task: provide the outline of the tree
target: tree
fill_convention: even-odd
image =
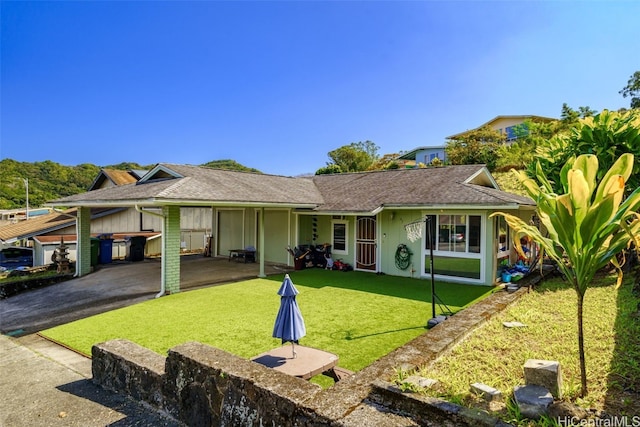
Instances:
[[[627,190],[631,190],[640,186],[640,110],[629,110],[625,112],[616,112],[605,110],[595,116],[581,119],[567,132],[561,132],[549,139],[539,141],[535,150],[536,157],[540,162],[541,167],[556,192],[561,191],[560,173],[565,163],[581,154],[595,154],[604,170],[611,166],[624,152],[634,154],[636,161],[633,167],[633,173],[627,184]],[[536,163],[532,162],[527,170],[530,177],[535,176],[537,172],[535,168]],[[599,180],[605,172],[600,172]]]
[[[450,163],[455,165],[472,164],[485,164],[490,171],[494,170],[496,166],[498,149],[503,145],[506,140],[506,136],[486,125],[485,127],[468,132],[456,138],[449,140],[446,145],[446,149],[447,158]]]
[[[568,103],[563,103],[561,111],[561,120],[565,125],[570,126],[574,124],[581,118],[591,117],[598,113],[596,110],[592,110],[589,106],[582,106],[578,107],[578,110],[575,110],[566,104]]]
[[[329,174],[335,174],[342,173],[341,167],[335,164],[328,164],[328,165],[319,169],[315,172],[316,175]]]
[[[122,162],[118,164],[106,166],[105,169],[127,170],[146,170],[151,169],[152,166],[141,166],[140,164],[133,162]]]
[[[401,153],[389,153],[377,157],[376,161],[367,169],[370,170],[379,170],[396,169],[400,167],[400,165],[397,160]]]
[[[332,162],[327,162],[327,167],[331,167],[331,169],[336,170],[333,165],[337,166],[342,173],[349,172],[357,172],[369,170],[379,158],[377,154],[379,147],[369,140],[362,142],[353,143],[341,147],[328,153]],[[318,171],[321,171],[326,168],[322,168]]]
[[[629,79],[626,86],[619,92],[624,98],[631,97],[630,104],[631,108],[640,109],[640,71],[636,71]]]
[[[258,170],[254,168],[250,168],[243,165],[234,160],[226,159],[224,160],[219,160],[211,161],[201,165],[201,166],[206,167],[217,169],[230,170],[250,172],[259,173],[263,173]]]
[[[640,242],[640,216],[637,212],[640,207],[640,187],[623,201],[625,185],[632,173],[634,166],[634,155],[626,153],[619,157],[606,173],[600,173],[597,156],[591,154],[581,155],[567,162],[561,173],[562,194],[557,194],[538,162],[535,170],[538,183],[521,171],[516,173],[530,195],[537,203],[537,213],[547,233],[548,238],[536,227],[526,223],[517,216],[501,212],[493,214],[503,216],[511,228],[519,235],[526,235],[539,244],[543,251],[556,262],[559,269],[575,290],[577,295],[578,342],[581,379],[581,397],[588,395],[584,346],[583,317],[584,296],[596,272],[611,262],[618,271],[618,287],[621,283],[623,274],[616,256],[633,241],[637,247]]]
[[[538,145],[543,144],[554,136],[563,131],[564,126],[560,120],[546,121],[535,121],[527,119],[522,124],[515,127],[515,132],[517,139],[511,144],[502,144],[497,151],[496,167],[495,171],[508,171],[512,169],[525,169],[535,161],[536,149]]]

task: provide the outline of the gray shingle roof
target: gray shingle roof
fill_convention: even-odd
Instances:
[[[404,169],[351,174],[321,175],[314,177],[314,182],[324,197],[324,203],[319,210],[336,211],[373,211],[383,206],[414,206],[419,207],[453,205],[500,206],[517,204],[534,205],[533,201],[527,198],[504,192],[494,188],[472,183],[471,178],[486,171],[482,165],[462,165],[434,168],[412,169]]]
[[[318,212],[370,212],[385,206],[421,207],[451,205],[502,206],[523,204],[534,205],[533,200],[488,187],[492,180],[483,165],[467,165],[420,169],[379,171],[306,177],[290,177],[205,168],[196,166],[162,164],[161,166],[183,176],[175,179],[151,180],[92,191],[57,200],[51,204],[75,206],[84,205],[97,206],[101,203],[126,205],[152,203],[167,203],[215,205],[228,204],[283,205],[304,208],[313,208]]]
[[[86,202],[93,204],[101,203],[130,205],[135,202],[151,202],[155,201],[176,202],[184,202],[209,204],[213,202],[222,203],[286,204],[295,205],[317,205],[323,201],[310,178],[299,178],[206,168],[197,166],[162,164],[162,166],[176,172],[185,177],[173,179],[152,180],[110,188],[100,189],[59,199],[51,203],[59,205],[69,204],[74,205]]]

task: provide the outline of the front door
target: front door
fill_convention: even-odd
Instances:
[[[366,217],[362,216],[357,218],[356,223],[356,264],[355,268],[359,270],[377,271],[376,242],[376,221],[375,217]]]

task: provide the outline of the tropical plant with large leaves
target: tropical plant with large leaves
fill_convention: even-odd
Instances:
[[[581,118],[566,132],[561,132],[545,140],[536,141],[535,156],[540,162],[547,178],[557,193],[563,189],[560,177],[562,169],[567,161],[582,154],[592,154],[598,157],[600,164],[604,168],[599,172],[598,180],[602,178],[606,170],[624,153],[632,153],[636,159],[632,174],[627,183],[627,191],[632,190],[640,186],[640,110],[631,110],[623,112],[618,112],[605,110],[597,115]],[[535,162],[530,162],[527,173],[532,177],[537,174]]]
[[[584,296],[596,273],[611,262],[618,270],[618,286],[622,279],[622,270],[616,256],[633,242],[640,248],[640,216],[637,212],[640,207],[640,187],[625,198],[625,185],[632,174],[634,166],[634,156],[628,152],[619,157],[603,176],[599,170],[598,158],[594,155],[581,155],[568,161],[562,169],[560,175],[563,193],[558,195],[537,162],[535,180],[522,171],[514,171],[530,196],[537,204],[537,211],[543,231],[511,214],[500,212],[492,214],[503,216],[511,228],[519,235],[526,235],[538,243],[544,252],[557,263],[558,268],[575,289],[577,296],[578,343],[581,379],[581,396],[587,396],[587,380],[584,348],[583,317]]]

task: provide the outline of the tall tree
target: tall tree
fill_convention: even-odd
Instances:
[[[640,109],[640,71],[636,71],[629,79],[626,86],[619,92],[624,98],[631,97],[630,104],[630,108]]]
[[[522,171],[516,172],[531,198],[536,201],[538,215],[549,237],[534,226],[511,214],[499,212],[492,215],[502,215],[517,234],[530,236],[556,263],[559,269],[576,291],[577,303],[578,343],[581,378],[581,396],[586,396],[588,391],[585,356],[583,322],[584,296],[596,272],[611,262],[618,269],[618,287],[622,280],[622,270],[615,257],[634,240],[637,247],[640,243],[640,216],[637,212],[640,207],[640,187],[624,200],[625,186],[634,168],[634,156],[626,152],[616,160],[608,171],[600,172],[597,156],[589,154],[570,159],[562,169],[560,180],[562,191],[558,193],[547,179],[540,165],[535,168],[537,182]]]
[[[327,167],[319,169],[318,173],[328,169],[334,171],[338,170],[342,172],[356,172],[369,170],[379,158],[378,153],[379,147],[371,141],[367,141],[348,144],[328,153],[331,161],[327,163]]]
[[[493,171],[495,169],[497,160],[497,153],[500,147],[506,140],[506,136],[486,125],[485,127],[468,132],[456,138],[448,140],[446,146],[446,150],[447,158],[450,163],[455,165],[470,164],[485,164],[489,170]]]
[[[597,111],[592,109],[588,106],[580,106],[577,111],[570,107],[567,103],[563,103],[561,111],[561,120],[565,125],[570,126],[574,124],[581,118],[591,117],[597,114]]]

